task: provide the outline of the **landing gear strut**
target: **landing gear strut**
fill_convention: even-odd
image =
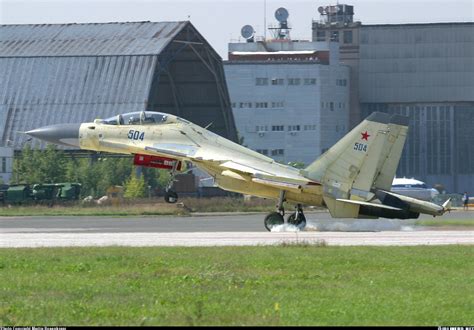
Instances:
[[[279,199],[277,207],[277,212],[273,212],[267,215],[264,220],[264,224],[265,228],[269,231],[271,231],[272,227],[284,224],[284,219],[285,211],[283,205],[283,204],[285,200],[285,191],[281,191],[279,197]]]
[[[269,232],[275,226],[284,224],[285,211],[283,207],[283,204],[285,200],[285,191],[280,192],[279,201],[277,207],[278,212],[272,212],[266,216],[264,222],[265,227]],[[287,219],[287,223],[302,229],[306,226],[306,219],[303,212],[302,205],[298,203],[295,208],[295,212],[289,215]]]
[[[175,177],[177,168],[179,162],[177,161],[176,160],[171,171],[170,178],[170,179],[165,189],[165,193],[164,200],[168,203],[175,204],[178,200],[178,194],[174,191],[171,189],[175,181]]]
[[[302,229],[306,226],[306,218],[305,218],[301,204],[297,204],[296,209],[295,207],[295,212],[290,215],[287,220],[287,223],[291,224]]]

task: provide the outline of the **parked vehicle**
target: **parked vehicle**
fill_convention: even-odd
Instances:
[[[419,199],[429,201],[436,197],[439,193],[436,189],[428,187],[424,182],[417,180],[413,178],[394,178],[391,189],[391,191],[399,194]]]
[[[80,198],[81,183],[76,183],[67,182],[65,183],[41,184],[35,184],[31,186],[28,184],[20,184],[0,187],[0,202],[11,204],[19,204],[31,202],[54,201],[62,200],[63,201],[76,200]]]

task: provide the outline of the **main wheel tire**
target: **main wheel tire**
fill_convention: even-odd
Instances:
[[[287,220],[288,224],[290,224],[300,228],[301,229],[303,229],[306,225],[306,219],[304,215],[305,214],[298,212],[300,213],[293,213],[289,216]],[[298,216],[295,215],[298,214]]]
[[[265,217],[264,222],[265,228],[269,231],[271,231],[272,227],[284,224],[284,219],[282,215],[280,213],[276,212],[272,212]]]
[[[172,191],[168,191],[167,193],[166,191],[164,198],[167,203],[173,204],[177,202],[178,200],[178,196],[176,192]]]

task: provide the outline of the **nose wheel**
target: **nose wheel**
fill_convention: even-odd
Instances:
[[[171,190],[169,190],[165,192],[165,194],[164,198],[167,203],[173,204],[177,202],[178,200],[178,194],[175,192]]]

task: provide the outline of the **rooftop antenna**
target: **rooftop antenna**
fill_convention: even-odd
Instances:
[[[267,28],[266,23],[266,0],[264,0],[264,41],[266,41],[266,32]]]
[[[241,32],[241,36],[247,40],[247,42],[254,42],[254,37],[255,31],[251,25],[246,25],[242,27]]]
[[[288,21],[289,13],[287,9],[282,7],[279,7],[275,12],[275,17],[278,22],[279,22],[279,26],[270,28],[272,30],[274,30],[273,35],[274,33],[274,38],[282,40],[287,39],[289,39],[290,29],[288,25]]]

